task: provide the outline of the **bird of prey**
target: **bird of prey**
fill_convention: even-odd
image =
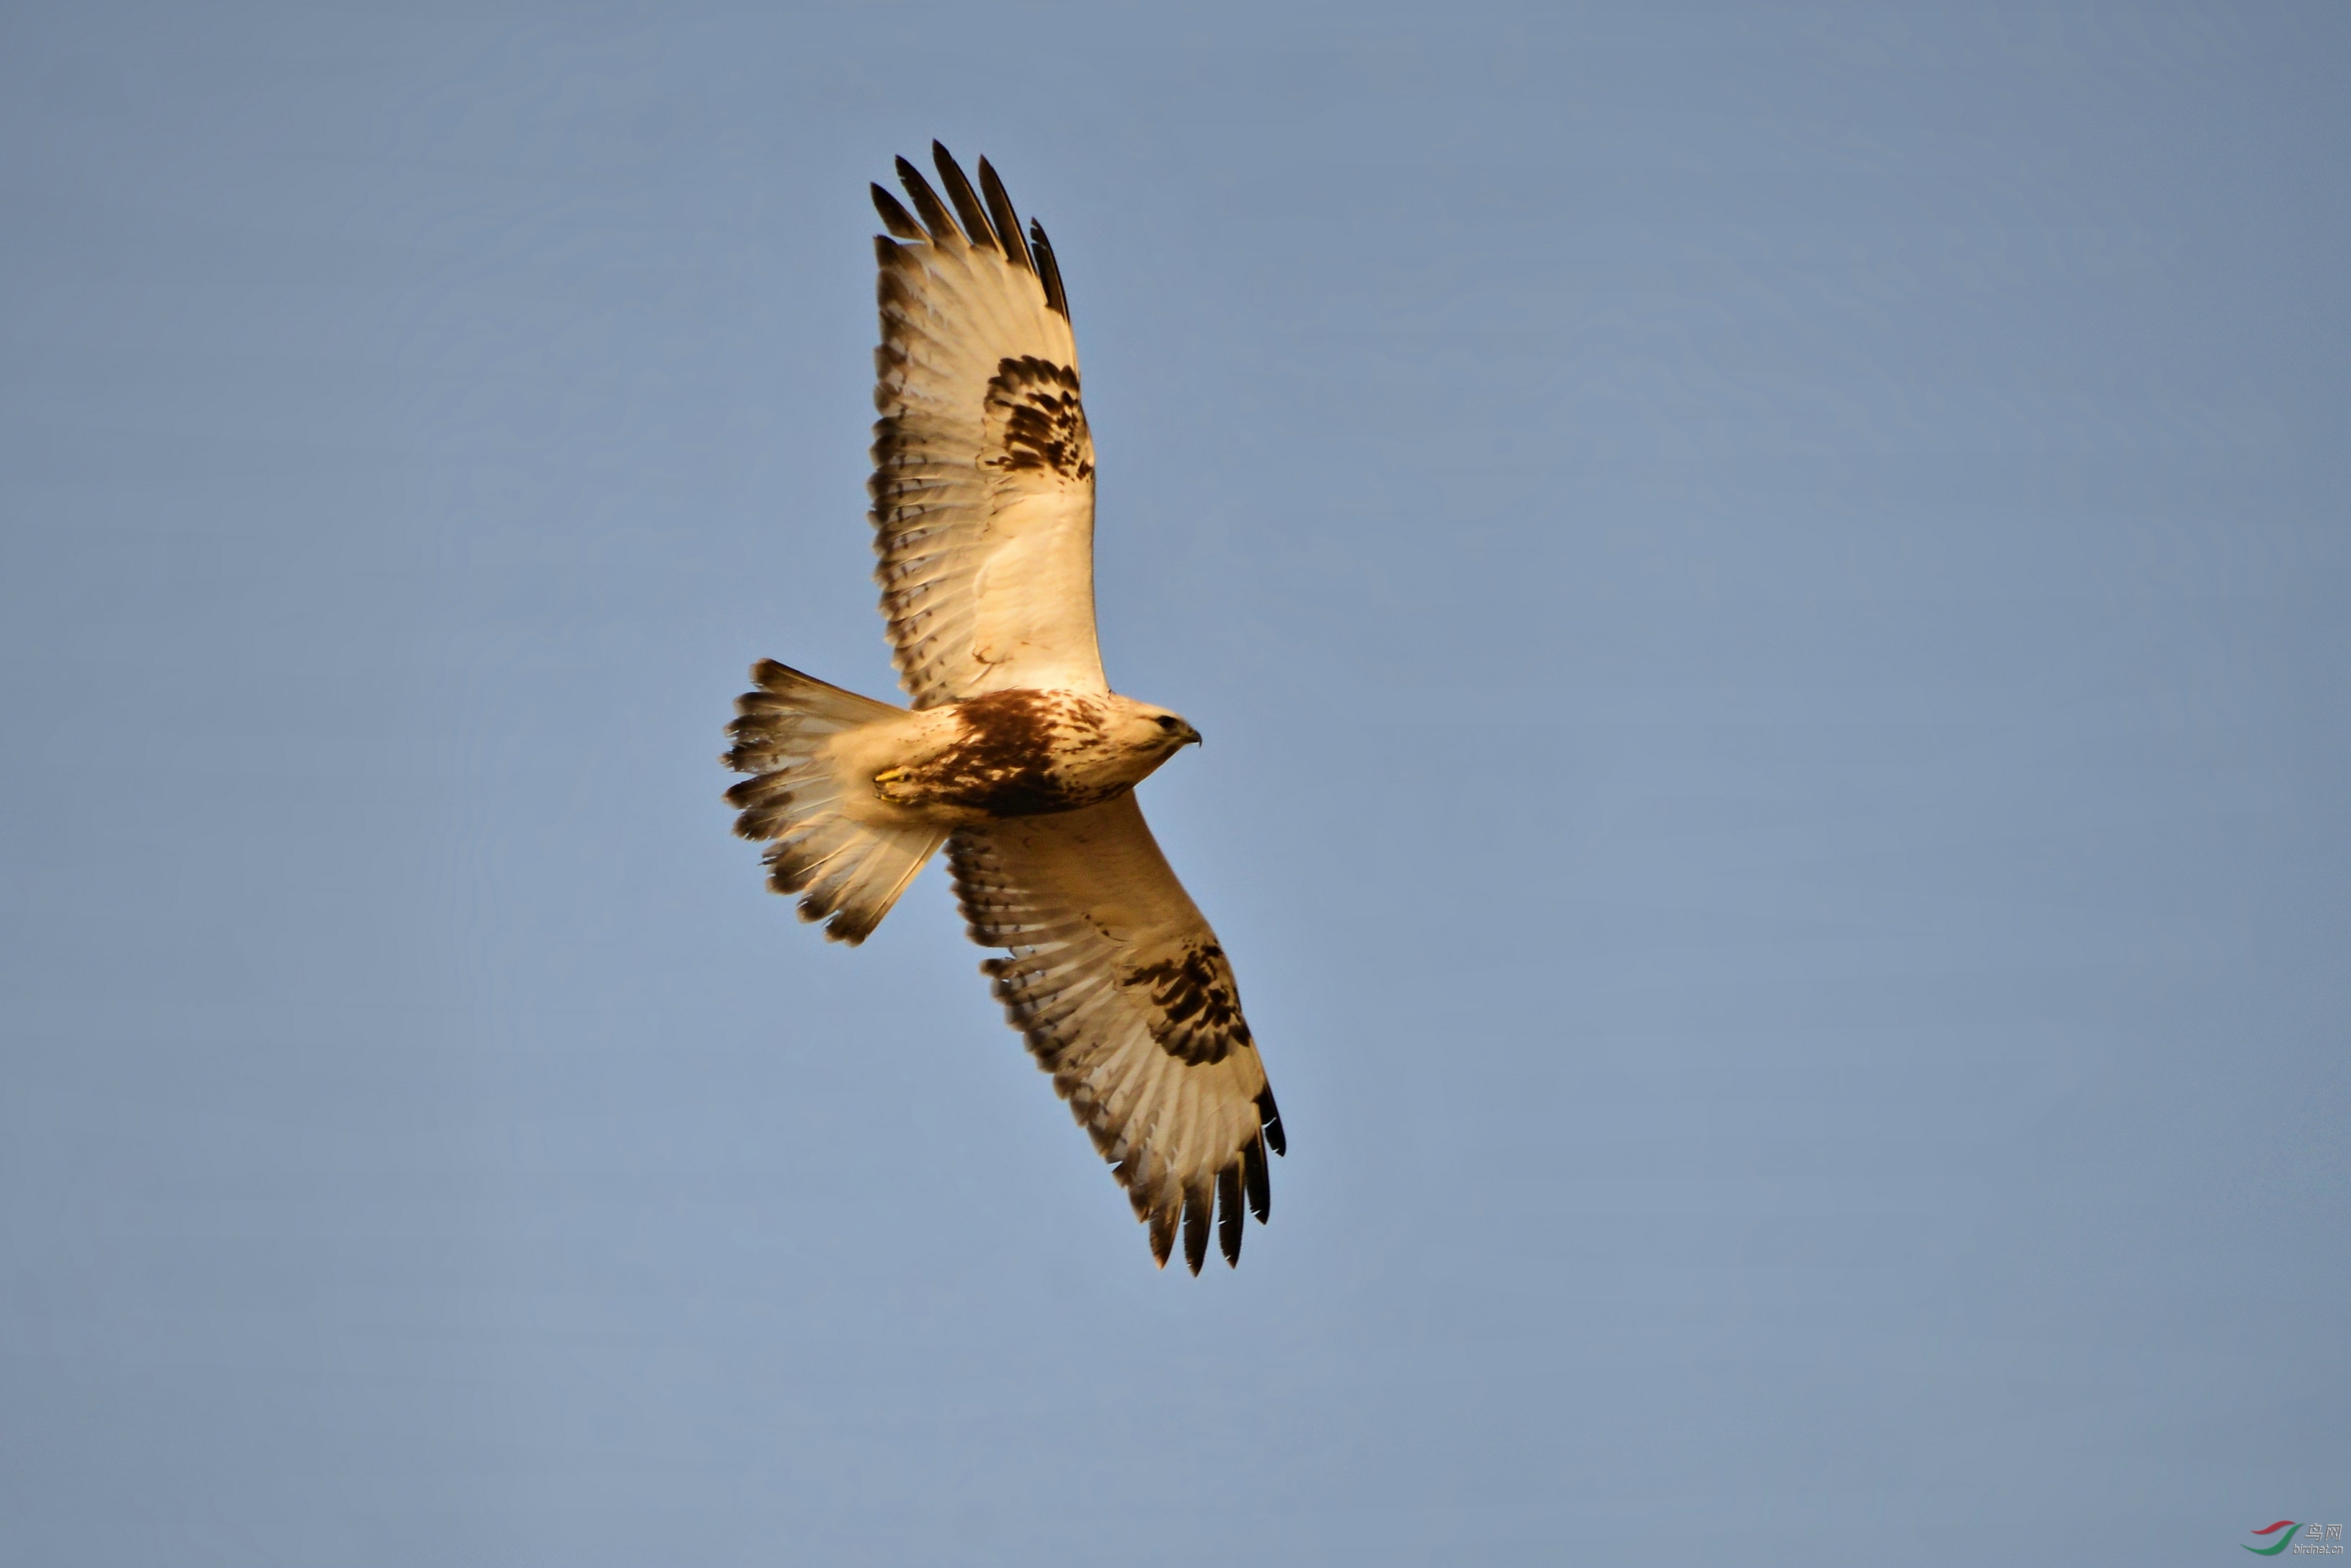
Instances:
[[[1111,691],[1098,653],[1092,594],[1093,456],[1062,278],[1041,225],[1022,226],[995,170],[980,160],[977,190],[943,146],[933,143],[940,190],[903,157],[895,165],[913,211],[877,183],[872,195],[888,235],[876,235],[880,329],[870,492],[882,611],[910,710],[847,692],[772,661],[760,661],[729,728],[737,834],[765,843],[769,882],[833,940],[859,944],[943,843],[972,939],[1008,953],[982,964],[1008,1018],[1124,1188],[1163,1269],[1180,1228],[1187,1267],[1199,1272],[1212,1227],[1228,1264],[1237,1264],[1248,1212],[1270,1218],[1269,1152],[1284,1153],[1282,1124],[1223,948],[1154,841],[1132,789],[1200,735],[1179,715]]]

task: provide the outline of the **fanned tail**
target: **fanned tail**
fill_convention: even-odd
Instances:
[[[736,745],[723,758],[733,769],[754,776],[730,789],[726,799],[741,810],[734,831],[744,839],[768,841],[769,886],[778,894],[799,894],[799,914],[804,921],[825,920],[827,938],[854,946],[872,932],[924,864],[946,840],[946,831],[925,827],[886,827],[854,821],[841,811],[841,789],[827,747],[835,736],[899,716],[904,710],[831,685],[772,661],[762,660],[751,671],[756,688],[737,699],[737,718],[728,727]]]

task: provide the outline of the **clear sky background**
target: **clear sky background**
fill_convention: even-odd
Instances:
[[[2351,1519],[2351,556],[2350,13],[2328,0],[2253,5],[10,6],[0,14],[0,1563],[53,1565],[1156,1564],[2223,1563],[2270,1521]],[[1157,1273],[1122,1197],[989,1000],[936,867],[860,951],[822,944],[727,832],[720,727],[755,656],[890,694],[862,510],[873,326],[866,183],[934,137],[996,162],[1062,256],[1101,460],[1100,607],[1112,679],[1206,731],[1143,795],[1169,853],[1230,949],[1291,1134],[1238,1273]]]

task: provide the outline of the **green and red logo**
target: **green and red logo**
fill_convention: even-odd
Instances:
[[[2278,1534],[2279,1538],[2272,1544],[2258,1547],[2241,1543],[2243,1549],[2260,1555],[2278,1555],[2284,1552],[2293,1541],[2297,1522],[2290,1520],[2281,1520],[2266,1527],[2251,1531],[2253,1535],[2262,1536]]]
[[[2301,1524],[2290,1520],[2282,1520],[2250,1532],[2257,1537],[2277,1536],[2272,1544],[2258,1546],[2243,1543],[2243,1549],[2259,1555],[2274,1556],[2284,1553],[2291,1546],[2296,1554],[2342,1555],[2345,1550],[2342,1544],[2344,1527],[2340,1524]],[[2294,1544],[2299,1529],[2303,1544]]]

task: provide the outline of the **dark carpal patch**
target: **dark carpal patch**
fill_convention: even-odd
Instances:
[[[982,461],[984,465],[1004,478],[1026,471],[1049,471],[1073,484],[1088,481],[1093,472],[1092,451],[1076,371],[1034,356],[1001,360],[998,374],[988,382],[987,400],[994,449]]]
[[[1151,1029],[1155,1041],[1170,1055],[1192,1064],[1219,1062],[1232,1051],[1251,1044],[1250,1031],[1241,1013],[1229,965],[1219,946],[1212,944],[1187,946],[1173,957],[1137,967],[1121,975],[1122,985],[1144,989],[1157,1011]]]

